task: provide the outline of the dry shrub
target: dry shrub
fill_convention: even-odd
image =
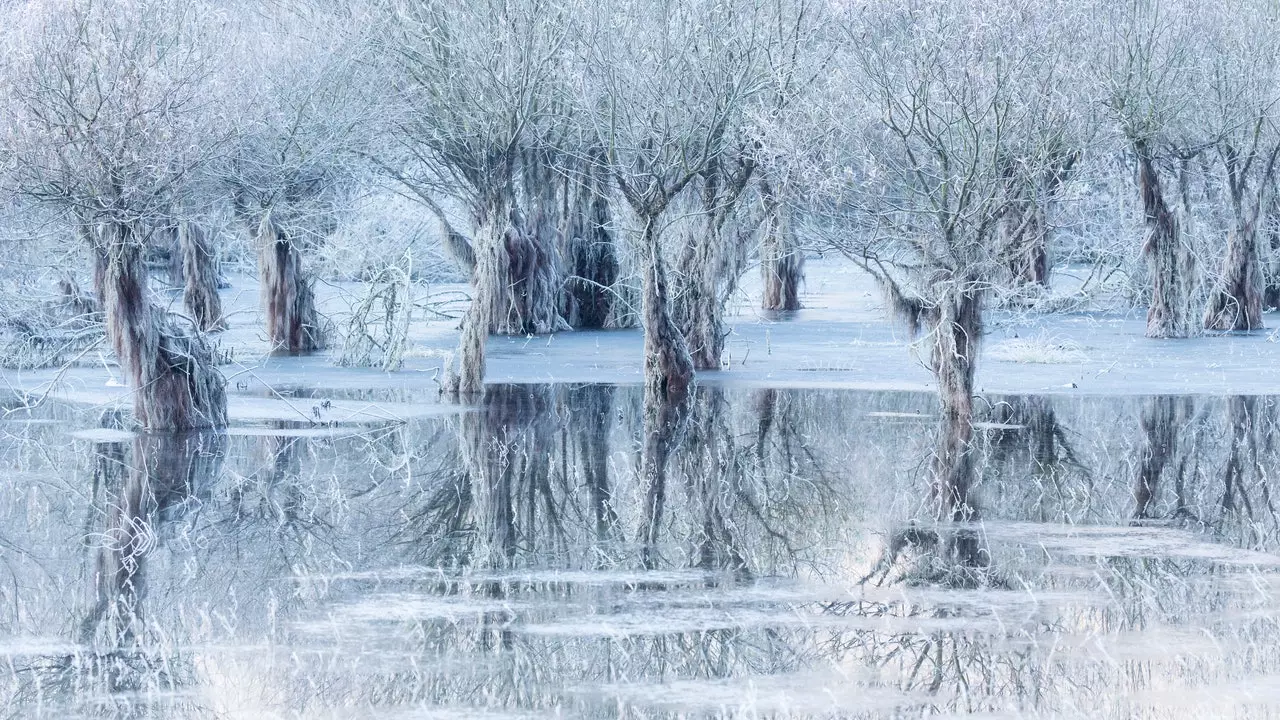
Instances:
[[[386,265],[368,283],[364,294],[353,307],[342,334],[342,344],[335,361],[338,366],[376,367],[385,371],[397,370],[402,366],[408,345],[408,332],[413,306],[413,267],[412,254],[407,251],[399,264]]]

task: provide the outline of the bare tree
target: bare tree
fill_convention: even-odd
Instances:
[[[604,145],[604,166],[639,223],[637,251],[642,265],[646,406],[684,399],[695,367],[685,335],[672,317],[672,288],[662,241],[674,200],[697,179],[710,176],[717,184],[728,175],[746,175],[731,169],[732,125],[741,116],[744,106],[759,89],[757,38],[739,31],[750,15],[750,6],[686,0],[672,0],[654,8],[630,7],[594,8],[582,33],[585,68],[581,103],[583,117]],[[730,179],[731,195],[740,195],[743,178]],[[712,184],[712,204],[726,197]]]
[[[236,212],[252,234],[257,249],[261,301],[268,338],[276,350],[289,354],[318,350],[326,345],[322,324],[315,302],[314,277],[306,262],[307,253],[335,231],[343,205],[362,175],[362,152],[373,129],[374,104],[367,95],[377,87],[369,79],[377,72],[366,56],[367,43],[355,30],[368,22],[359,5],[334,3],[319,9],[305,5],[290,9],[276,8],[252,15],[240,25],[236,66],[226,68],[227,82],[237,89],[236,147],[218,173],[228,189]]]
[[[1145,335],[1155,338],[1184,338],[1194,333],[1193,311],[1198,279],[1188,226],[1194,221],[1188,187],[1191,161],[1212,145],[1213,132],[1206,132],[1192,99],[1202,96],[1202,68],[1196,64],[1193,52],[1196,31],[1195,3],[1159,3],[1148,0],[1138,0],[1101,11],[1094,24],[1103,30],[1107,61],[1104,65],[1110,109],[1136,161],[1136,179],[1147,232],[1142,247],[1152,285]],[[1172,173],[1179,179],[1177,188],[1170,187],[1164,177]]]
[[[393,3],[388,6],[386,49],[394,71],[395,91],[404,104],[391,121],[391,136],[401,158],[381,164],[439,217],[450,244],[464,249],[457,254],[472,257],[473,300],[464,319],[459,351],[448,389],[467,396],[483,388],[485,343],[489,333],[537,333],[568,329],[559,312],[563,280],[552,231],[556,222],[543,211],[554,191],[544,186],[548,180],[534,129],[557,107],[553,79],[560,72],[568,19],[563,10],[542,0],[472,4],[441,0],[427,3]],[[470,213],[474,233],[471,240],[454,228],[438,197],[460,201]]]
[[[1223,128],[1217,135],[1216,150],[1224,176],[1231,218],[1221,272],[1209,299],[1203,320],[1206,330],[1253,330],[1262,328],[1263,288],[1259,242],[1264,209],[1270,200],[1280,145],[1280,134],[1276,126],[1276,105],[1280,100],[1280,55],[1265,22],[1239,22],[1239,10],[1206,6],[1207,21],[1199,25],[1205,37],[1202,61],[1209,65],[1207,73],[1214,124]],[[1276,9],[1272,4],[1241,1],[1254,19],[1270,18],[1274,22]]]
[[[186,329],[151,303],[142,256],[148,233],[183,194],[195,170],[207,162],[218,138],[208,125],[216,98],[209,78],[216,35],[206,8],[157,0],[145,0],[116,7],[81,1],[57,7],[27,7],[8,29],[4,74],[9,80],[8,126],[13,169],[7,180],[23,195],[58,209],[92,246],[95,281],[103,299],[109,340],[132,387],[137,420],[149,429],[178,429],[226,424],[225,383],[215,364],[212,350],[200,333]]]
[[[836,245],[876,277],[885,288],[890,304],[914,332],[924,330],[942,407],[939,450],[935,462],[935,494],[944,512],[959,512],[972,479],[971,441],[975,366],[982,325],[984,296],[1006,271],[1012,248],[999,241],[1001,223],[1024,203],[1025,187],[1041,178],[1051,165],[1050,144],[1040,135],[1046,84],[1052,83],[1059,28],[1048,8],[1037,13],[1025,3],[997,1],[961,8],[926,2],[869,3],[847,29],[852,62],[848,75],[839,79],[854,88],[854,106],[835,105],[845,117],[868,119],[863,126],[831,118],[849,128],[838,162],[849,169],[833,211],[841,220]]]

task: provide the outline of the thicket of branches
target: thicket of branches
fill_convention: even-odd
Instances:
[[[109,341],[138,391],[138,420],[151,428],[219,424],[221,387],[205,335],[227,325],[217,300],[218,259],[246,241],[256,256],[268,339],[283,353],[324,347],[313,287],[316,270],[336,258],[353,258],[352,277],[379,277],[378,257],[397,258],[426,232],[437,238],[433,252],[415,252],[417,273],[468,277],[473,289],[448,389],[467,397],[483,389],[486,337],[642,323],[649,406],[679,405],[695,371],[721,367],[726,305],[747,270],[759,267],[766,310],[796,310],[806,251],[839,251],[882,283],[894,311],[929,340],[951,438],[940,451],[940,478],[954,473],[968,443],[975,351],[990,302],[1052,307],[1053,269],[1069,259],[1105,266],[1148,311],[1147,335],[1180,338],[1207,330],[1258,330],[1264,309],[1280,301],[1280,199],[1276,195],[1280,47],[1273,41],[1280,10],[1264,0],[1094,2],[994,0],[960,4],[933,0],[674,0],[613,4],[515,0],[381,0],[371,3],[179,3],[168,0],[15,5],[0,36],[0,182],[9,234],[82,250],[42,328],[57,331],[59,307],[100,314]],[[147,275],[163,256],[186,304],[176,317],[152,304]],[[392,207],[404,222],[389,228],[366,213]]]

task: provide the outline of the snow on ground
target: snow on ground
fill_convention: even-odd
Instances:
[[[1037,314],[994,311],[990,315],[978,371],[978,390],[997,393],[1149,394],[1161,393],[1280,394],[1280,344],[1271,332],[1219,335],[1183,340],[1145,339],[1143,312]],[[830,387],[856,389],[933,390],[932,378],[920,360],[928,354],[885,316],[881,294],[866,274],[840,259],[810,259],[801,310],[785,317],[757,310],[758,276],[750,272],[730,312],[725,369],[699,374],[699,382],[781,387]],[[414,343],[403,370],[395,373],[333,367],[327,354],[304,357],[271,357],[261,328],[256,281],[239,275],[222,295],[232,328],[218,337],[223,347],[233,351],[234,362],[224,367],[233,395],[263,398],[281,408],[233,402],[232,416],[297,415],[287,397],[310,390],[336,391],[381,390],[378,402],[422,403],[433,399],[442,364],[457,342],[457,319],[416,319],[411,334]],[[643,339],[640,329],[566,332],[547,336],[490,338],[487,381],[496,383],[567,382],[640,383]],[[62,371],[0,371],[0,385],[42,393],[56,380],[55,394],[96,405],[118,400],[128,391],[112,380],[119,375],[101,355],[94,364]],[[323,284],[317,289],[322,309],[338,322],[363,289],[357,284]],[[464,286],[434,286],[427,291],[434,298],[459,298]],[[464,303],[451,301],[445,309],[459,317]],[[1280,316],[1267,315],[1269,326],[1280,326]],[[403,413],[420,412],[404,406]]]

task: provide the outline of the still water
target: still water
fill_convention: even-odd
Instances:
[[[399,423],[243,423],[224,434],[132,435],[108,415],[56,405],[5,414],[0,434],[0,718],[1069,717],[1269,717],[1280,715],[1280,525],[1270,487],[1280,459],[1280,402],[1267,397],[985,397],[972,445],[973,476],[961,520],[937,521],[931,467],[940,429],[932,396],[908,393],[700,388],[671,438],[665,474],[642,473],[645,440],[639,388],[601,385],[492,386],[477,408]],[[330,398],[312,391],[304,405]]]

